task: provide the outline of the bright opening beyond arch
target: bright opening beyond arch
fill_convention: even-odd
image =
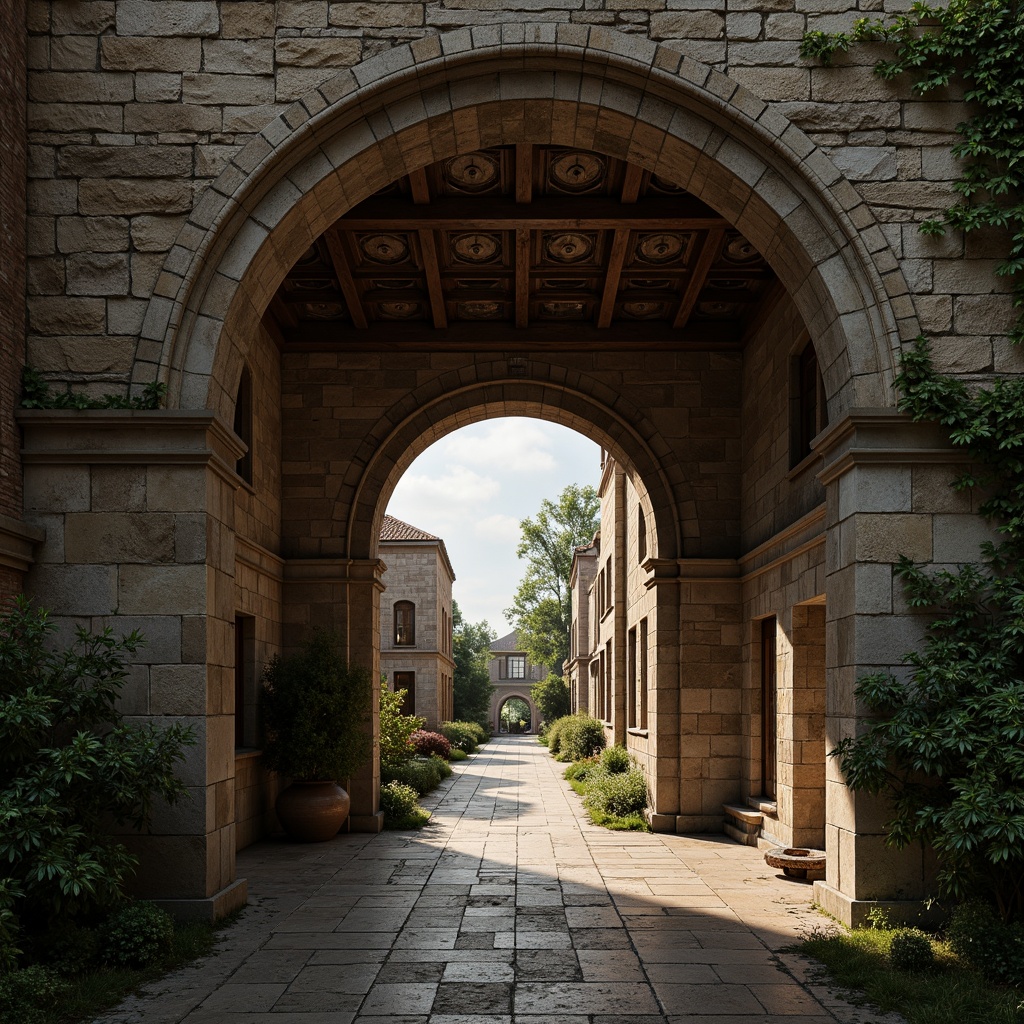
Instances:
[[[434,443],[414,461],[401,479],[388,504],[387,514],[444,539],[456,578],[453,594],[465,618],[474,623],[485,619],[500,635],[509,629],[503,614],[523,573],[523,564],[516,556],[521,520],[536,514],[543,499],[555,500],[568,484],[598,486],[601,470],[601,446],[573,430],[538,418],[503,417],[465,426]]]

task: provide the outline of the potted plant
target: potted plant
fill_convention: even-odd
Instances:
[[[285,831],[296,841],[313,842],[326,841],[336,835],[348,814],[351,799],[340,784],[368,760],[373,746],[368,717],[372,699],[372,673],[346,664],[338,637],[318,628],[295,656],[275,656],[265,669],[260,703],[265,737],[262,759],[264,766],[293,782],[277,796],[276,811]]]

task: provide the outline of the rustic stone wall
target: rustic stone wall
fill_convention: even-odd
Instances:
[[[948,152],[950,133],[964,111],[956,96],[911,97],[906,83],[885,83],[871,76],[871,52],[838,58],[833,70],[815,66],[798,58],[799,38],[807,28],[840,29],[881,2],[759,0],[676,5],[676,0],[566,0],[496,4],[478,0],[436,3],[264,2],[151,0],[29,2],[29,359],[52,377],[101,393],[127,381],[137,339],[172,241],[188,215],[255,132],[334,75],[402,42],[470,26],[566,23],[659,41],[722,71],[823,147],[881,224],[865,242],[878,253],[878,272],[887,278],[899,270],[913,289],[896,316],[917,315],[922,327],[934,332],[942,362],[966,372],[1020,370],[1021,354],[990,332],[1009,322],[1011,309],[991,271],[999,239],[932,238],[917,234],[917,224],[950,198],[956,167]]]

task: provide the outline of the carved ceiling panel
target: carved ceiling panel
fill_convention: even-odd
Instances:
[[[463,154],[403,177],[352,210],[322,235],[291,269],[271,304],[266,318],[282,345],[308,348],[371,347],[377,343],[466,347],[557,344],[734,347],[780,291],[773,273],[757,249],[715,212],[679,186],[607,155],[572,148],[522,145]]]

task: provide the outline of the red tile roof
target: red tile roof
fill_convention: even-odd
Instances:
[[[390,515],[385,515],[381,530],[379,540],[384,541],[440,541],[440,538],[421,530]]]

